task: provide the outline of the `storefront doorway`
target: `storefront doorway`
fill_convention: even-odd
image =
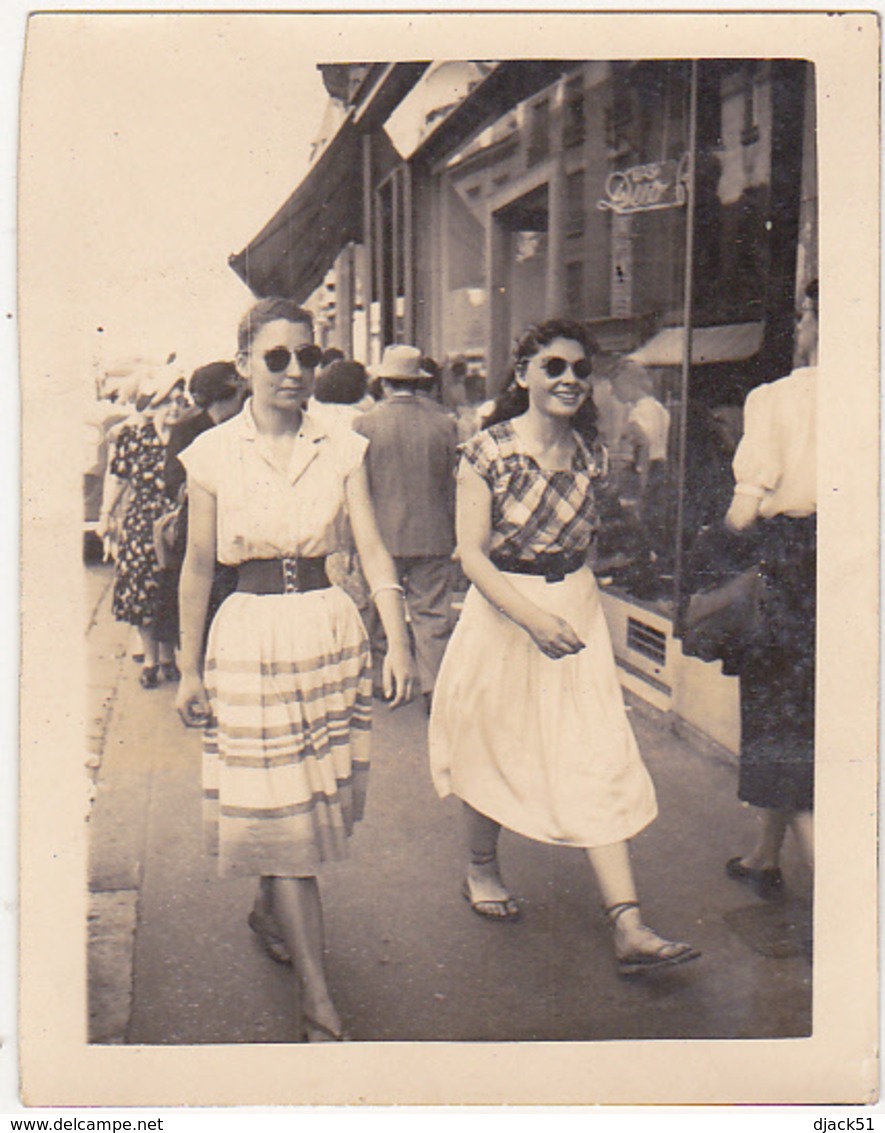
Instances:
[[[491,230],[492,253],[491,257],[493,305],[491,375],[505,376],[513,342],[531,323],[542,319],[550,313],[548,280],[550,272],[549,243],[549,186],[545,183],[493,211]]]

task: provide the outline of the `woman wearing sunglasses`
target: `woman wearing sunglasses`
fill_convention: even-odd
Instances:
[[[272,958],[294,966],[301,1007],[302,1037],[312,1042],[341,1040],[343,1028],[325,978],[322,910],[317,875],[323,862],[346,858],[353,825],[362,815],[368,768],[372,686],[369,647],[359,614],[348,595],[328,582],[324,557],[344,545],[348,521],[390,644],[383,671],[385,692],[393,708],[409,698],[414,680],[401,592],[391,560],[377,532],[363,462],[367,442],[350,430],[329,428],[305,411],[321,351],[313,345],[311,314],[285,299],[264,299],[252,308],[240,325],[236,365],[252,392],[240,415],[202,434],[179,457],[187,472],[189,504],[188,545],[181,578],[181,680],[177,706],[186,725],[204,725],[204,815],[221,876],[261,879],[248,923]],[[211,626],[204,663],[201,659],[204,618],[216,561],[238,567],[238,590],[224,601]]]
[[[529,329],[516,345],[513,381],[499,400],[486,428],[464,445],[458,474],[457,535],[461,566],[473,584],[442,664],[430,725],[431,768],[438,794],[460,796],[465,805],[469,859],[462,893],[476,914],[491,919],[516,920],[521,906],[503,883],[496,855],[501,826],[540,842],[583,847],[595,872],[613,935],[618,971],[625,976],[695,960],[699,953],[687,944],[667,941],[642,924],[626,841],[656,817],[655,793],[626,716],[607,628],[593,574],[585,564],[597,524],[593,480],[603,471],[604,454],[595,444],[595,414],[589,381],[595,344],[581,324],[554,318]]]

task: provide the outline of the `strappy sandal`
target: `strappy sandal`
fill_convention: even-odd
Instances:
[[[648,952],[635,951],[622,956],[616,956],[618,974],[622,976],[630,976],[677,966],[699,958],[702,953],[686,943],[668,941],[658,937],[660,941],[658,947]],[[639,909],[639,903],[635,901],[620,902],[603,910],[614,932],[620,916],[631,908]]]
[[[279,964],[290,965],[292,960],[284,939],[279,931],[266,915],[253,908],[247,919],[248,926],[256,936],[263,949],[270,958]]]
[[[315,1042],[348,1042],[352,1041],[349,1035],[343,1029],[337,1032],[302,1012],[303,1032],[302,1030],[303,1041],[308,1043]],[[312,1038],[310,1032],[323,1037]]]
[[[466,878],[462,885],[461,894],[468,903],[474,913],[485,919],[497,921],[514,921],[520,919],[521,911],[517,900],[511,896],[499,899],[486,899],[474,900],[470,888],[469,882]]]

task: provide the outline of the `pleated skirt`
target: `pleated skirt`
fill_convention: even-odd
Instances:
[[[630,838],[651,822],[657,814],[656,794],[627,717],[607,626],[593,573],[585,567],[556,583],[547,583],[543,577],[507,574],[510,583],[543,609],[566,619],[586,645],[579,653],[556,660],[546,657],[519,626],[491,606],[475,587],[471,589],[445,655],[437,683],[430,724],[430,753],[432,778],[439,796],[453,794],[512,831],[542,842],[587,847],[606,845]]]
[[[323,863],[347,858],[349,838],[364,809],[371,735],[371,673],[369,647],[361,619],[351,599],[338,586],[301,594],[273,595],[234,594],[227,598],[213,621],[207,645],[205,680],[213,721],[203,734],[203,813],[207,850],[218,855],[220,876],[311,876]]]

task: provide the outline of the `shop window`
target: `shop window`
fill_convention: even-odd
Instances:
[[[585,139],[585,100],[583,80],[582,75],[569,80],[566,85],[565,93],[563,129],[563,143],[566,148],[582,144]]]
[[[373,299],[379,304],[381,345],[403,341],[408,335],[408,314],[409,262],[408,249],[409,231],[407,170],[400,166],[375,192],[375,269],[373,283]]]
[[[545,98],[531,105],[530,110],[530,129],[527,158],[528,165],[534,165],[547,158],[550,152],[550,131],[551,127],[549,99]]]
[[[744,101],[743,126],[740,139],[743,146],[755,144],[760,138],[760,130],[757,120],[756,97],[756,65],[751,63],[746,68],[744,74]]]
[[[443,352],[450,356],[459,354],[475,360],[479,369],[484,370],[485,351],[487,347],[487,311],[488,295],[486,260],[485,205],[482,185],[466,183],[453,177],[443,181],[442,235],[445,251],[442,277],[443,307]]]

